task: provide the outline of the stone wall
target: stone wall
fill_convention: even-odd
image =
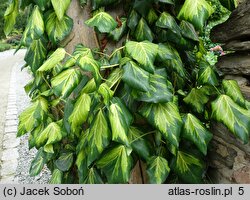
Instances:
[[[250,89],[249,85],[250,71],[250,1],[243,1],[236,10],[233,11],[230,17],[226,22],[215,27],[211,33],[212,40],[223,44],[222,46],[225,51],[233,51],[231,53],[221,57],[220,58],[217,64],[217,68],[223,73],[226,79],[234,79],[238,81],[242,92],[247,99],[250,100]],[[214,183],[250,183],[250,142],[245,145],[231,133],[221,123],[214,123],[212,126],[212,130],[214,134],[209,154],[210,167],[209,172],[209,176]]]

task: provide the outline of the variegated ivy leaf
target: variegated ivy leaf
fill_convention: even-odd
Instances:
[[[112,16],[105,12],[101,11],[85,22],[85,24],[91,27],[95,27],[102,33],[109,33],[114,30],[117,26],[117,22],[112,18]]]
[[[163,12],[160,16],[156,22],[156,26],[161,28],[165,28],[170,30],[174,33],[180,36],[181,36],[181,33],[180,28],[176,22],[173,16],[166,12]]]
[[[238,1],[236,0],[219,0],[222,5],[229,10],[232,11],[238,6]]]
[[[180,24],[181,32],[183,36],[189,39],[199,42],[199,37],[196,31],[195,30],[194,26],[190,23],[184,20],[182,20]]]
[[[59,20],[62,20],[64,15],[66,12],[71,2],[71,0],[51,0],[52,5]]]
[[[141,68],[134,62],[131,60],[127,62],[126,63],[123,67],[123,71],[124,71],[122,78],[123,81],[131,87],[144,92],[148,91],[149,85],[149,72],[148,72]]]
[[[148,122],[158,130],[160,131],[164,138],[176,147],[180,146],[179,145],[179,141],[182,125],[182,120],[180,116],[178,108],[174,103],[170,102],[166,103],[150,104],[145,104],[139,111],[140,114],[147,119]]]
[[[152,148],[150,144],[147,140],[143,138],[144,133],[137,128],[131,126],[129,129],[128,135],[129,141],[134,152],[142,159],[146,161],[152,156],[152,152],[153,152]]]
[[[203,62],[203,61],[199,63],[200,67],[200,69],[198,73],[198,80],[197,80],[200,85],[208,84],[210,85],[217,86],[219,83],[215,72],[210,65],[206,62]]]
[[[79,44],[75,47],[72,57],[70,57],[66,60],[64,64],[64,68],[66,69],[75,65],[77,60],[80,56],[86,56],[93,57],[92,53],[90,49],[86,47],[81,44]]]
[[[133,31],[134,31],[139,22],[140,18],[140,15],[133,9],[132,9],[129,15],[127,25],[128,23],[128,27]]]
[[[173,48],[170,44],[166,43],[162,44],[161,43],[157,46],[159,46],[157,54],[156,61],[162,63],[166,66],[166,69],[170,69],[176,72],[179,76],[184,77],[186,73],[180,56],[177,50]]]
[[[205,104],[209,101],[210,89],[208,86],[204,86],[200,88],[192,88],[192,89],[188,95],[183,99],[184,102],[190,106],[195,111],[199,113],[203,113],[204,111]]]
[[[47,17],[45,21],[46,27],[46,31],[49,37],[50,41],[51,41],[55,44],[56,44],[64,39],[71,31],[73,27],[73,20],[69,17],[65,15],[63,17],[61,20],[58,19],[56,13],[54,12],[49,12],[51,13],[47,14]]]
[[[50,178],[49,184],[61,184],[63,179],[63,172],[56,168],[55,168],[52,173],[51,180]]]
[[[183,117],[184,126],[183,127],[182,136],[188,140],[192,141],[205,156],[207,153],[207,148],[208,144],[212,138],[212,134],[207,130],[198,118],[197,118],[193,115],[189,113]]]
[[[27,25],[22,37],[21,42],[22,45],[29,46],[32,42],[32,41],[36,39],[40,39],[40,38],[44,33],[44,24],[43,17],[40,11],[38,6],[35,6],[31,16],[30,17]]]
[[[54,153],[53,147],[52,145],[57,142],[61,141],[62,137],[61,128],[57,123],[53,122],[51,122],[38,136],[36,139],[37,145],[41,147],[41,146],[45,144],[44,149],[44,151],[50,153]]]
[[[46,99],[42,97],[38,97],[35,102],[33,102],[31,106],[30,106],[21,113],[19,117],[19,123],[17,136],[19,137],[23,135],[28,132],[32,131],[32,129],[38,126],[39,122],[41,122],[44,120],[45,120],[47,112],[48,112],[48,103]]]
[[[135,37],[138,42],[142,41],[147,40],[151,42],[153,41],[154,37],[153,33],[147,23],[144,19],[145,18],[141,18],[136,28],[135,33]]]
[[[12,0],[6,10],[4,16],[5,23],[4,26],[4,32],[6,36],[10,34],[16,22],[16,18],[19,12],[19,1],[17,0]]]
[[[149,24],[150,25],[154,24],[155,22],[158,18],[158,16],[155,10],[153,9],[154,8],[150,9],[148,14],[147,17],[147,21]]]
[[[104,103],[107,105],[109,105],[110,101],[113,97],[114,93],[115,92],[111,90],[106,83],[103,83],[103,85],[102,83],[98,89],[98,92],[103,98]]]
[[[68,153],[62,153],[56,161],[55,159],[55,164],[58,169],[64,172],[68,171],[72,165],[73,163],[73,153],[72,153],[66,152]]]
[[[35,158],[32,160],[31,165],[29,170],[29,174],[31,177],[36,176],[41,172],[43,168],[45,163],[46,163],[46,161],[44,157],[45,157],[43,150],[43,148],[40,148],[36,154]]]
[[[70,94],[80,81],[81,75],[80,71],[76,69],[68,69],[62,72],[51,80],[51,84],[54,92],[57,96],[60,96],[64,98],[70,95]]]
[[[178,15],[178,19],[180,20],[184,20],[188,21],[193,24],[196,29],[201,30],[205,23],[205,22],[214,11],[212,7],[210,6],[206,0],[185,0],[185,2],[180,11]]]
[[[154,156],[149,159],[147,163],[147,173],[149,177],[149,183],[154,184],[159,184],[164,183],[164,182],[168,176],[170,171],[170,169],[168,165],[168,161],[164,158],[159,156]]]
[[[159,46],[155,44],[148,41],[138,42],[131,41],[127,42],[126,45],[125,45],[127,53],[140,64],[141,64],[143,68],[147,71],[151,73],[154,73],[155,70],[154,63],[157,53],[158,47]]]
[[[250,123],[250,111],[245,109],[244,109],[234,102],[229,96],[225,95],[220,95],[216,100],[212,102],[212,118],[218,121],[223,123],[232,133],[242,140],[245,144],[249,141]]]
[[[193,155],[182,151],[178,151],[174,164],[174,168],[173,168],[175,172],[181,180],[185,183],[190,183],[194,184],[201,183],[203,178],[202,176],[203,176],[205,169],[205,165],[203,161]]]
[[[89,170],[87,176],[85,179],[83,183],[86,184],[103,184],[103,181],[97,170],[93,167],[90,169]]]
[[[39,39],[37,40],[33,40],[33,41],[29,47],[27,51],[24,59],[26,62],[30,67],[33,73],[35,73],[37,70],[43,63],[47,56],[47,41],[46,41],[43,39]]]
[[[106,118],[104,115],[103,111],[100,109],[96,116],[95,116],[93,121],[90,127],[90,130],[88,134],[88,162],[88,166],[100,156],[103,151],[109,144],[111,139],[111,135]]]
[[[144,92],[137,91],[133,91],[132,95],[136,100],[145,102],[156,103],[164,103],[169,102],[173,100],[173,87],[171,82],[167,80],[166,76],[163,75],[167,73],[166,72],[165,69],[157,69],[155,73],[156,74],[149,74],[149,84],[148,91]]]
[[[241,106],[244,107],[245,107],[245,99],[242,94],[239,86],[236,80],[223,80],[222,82],[223,88],[225,92],[225,94],[226,94],[230,97],[237,103]]]
[[[91,0],[92,2],[92,6],[94,10],[99,9],[97,8],[103,7],[109,5],[113,4],[111,5],[113,5],[120,2],[122,0]]]
[[[52,55],[51,53],[51,55],[43,64],[38,70],[39,71],[46,71],[50,70],[55,67],[56,67],[57,64],[64,59],[66,52],[64,48],[58,48],[55,52],[54,51]]]
[[[91,72],[93,76],[94,77],[97,84],[98,85],[100,84],[101,80],[101,76],[99,71],[100,69],[100,65],[93,57],[88,55],[83,55],[85,56],[79,56],[77,60],[78,67],[79,66],[80,66],[82,70]]]
[[[121,23],[121,26],[120,26],[116,28],[111,32],[109,33],[109,37],[113,39],[113,40],[118,42],[124,35],[126,33],[127,29],[127,18],[122,18],[120,19]]]
[[[104,155],[96,164],[98,168],[102,170],[105,174],[108,181],[108,183],[127,183],[129,180],[132,164],[132,159],[130,155],[131,154],[131,150],[126,147],[122,145],[120,145],[113,148]]]
[[[87,119],[90,110],[91,102],[91,98],[88,94],[84,93],[78,97],[76,102],[74,106],[74,109],[70,116],[68,120],[71,125],[72,131],[75,132],[77,128],[83,124]]]
[[[132,122],[133,118],[131,114],[126,107],[121,101],[121,100],[116,97],[112,99],[111,104],[109,108],[109,118],[111,126],[112,132],[112,140],[118,142],[122,143],[128,146],[129,146],[129,142],[128,137],[127,138],[129,128]]]

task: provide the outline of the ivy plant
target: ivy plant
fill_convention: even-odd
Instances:
[[[28,49],[24,60],[33,73],[33,79],[24,87],[31,99],[31,104],[19,117],[19,125],[17,137],[29,133],[29,147],[38,149],[37,155],[31,163],[30,172],[32,176],[38,175],[46,164],[52,172],[51,183],[128,183],[131,177],[131,172],[138,161],[145,163],[148,183],[167,183],[173,181],[183,183],[204,183],[207,166],[205,161],[212,135],[209,124],[213,121],[222,122],[237,137],[245,143],[249,141],[250,123],[249,102],[245,100],[236,81],[230,80],[222,80],[218,75],[215,66],[211,66],[206,59],[206,51],[198,34],[204,30],[206,21],[214,11],[205,0],[102,0],[91,0],[93,16],[84,23],[95,30],[97,37],[105,37],[108,42],[116,42],[123,45],[107,54],[105,48],[91,49],[83,44],[76,45],[73,53],[67,52],[61,43],[72,32],[73,21],[66,13],[71,1],[67,0],[12,0],[5,14],[5,34],[9,33],[15,22],[20,3],[21,8],[31,7],[31,13],[20,44]],[[124,4],[124,15],[113,18],[105,9],[115,4]],[[222,1],[220,1],[231,9],[236,1]],[[86,6],[87,1],[80,0],[81,6]]]

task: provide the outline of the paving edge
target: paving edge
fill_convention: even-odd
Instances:
[[[12,68],[11,74],[9,91],[8,96],[8,102],[6,114],[5,119],[4,131],[3,136],[3,142],[2,146],[3,146],[2,151],[0,171],[0,184],[5,184],[18,183],[18,179],[16,177],[16,173],[18,164],[18,160],[19,156],[18,147],[20,144],[20,139],[15,137],[17,136],[16,135],[18,127],[18,118],[16,92],[16,71],[18,66],[17,62]]]

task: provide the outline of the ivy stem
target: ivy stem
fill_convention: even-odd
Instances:
[[[93,51],[94,53],[102,55],[106,57],[109,57],[109,55],[101,52],[95,51]]]
[[[138,140],[139,139],[144,137],[144,136],[157,132],[155,131],[150,131],[152,132],[148,132],[142,135],[131,141],[131,143],[132,143]]]
[[[122,80],[119,80],[114,90],[114,94],[115,93],[121,81]]]
[[[112,65],[102,66],[101,69],[105,69],[112,68],[120,65],[118,64],[114,64]]]
[[[65,54],[76,60],[74,56],[67,52],[65,52]]]
[[[46,83],[49,87],[51,89],[52,89],[51,85],[49,83],[46,78],[45,78],[43,73],[42,72],[42,77]]]
[[[125,48],[125,46],[123,46],[119,48],[114,51],[109,57],[109,58],[113,58],[111,57],[117,52]]]
[[[217,87],[213,86],[218,93],[221,94],[222,94],[218,89]]]

